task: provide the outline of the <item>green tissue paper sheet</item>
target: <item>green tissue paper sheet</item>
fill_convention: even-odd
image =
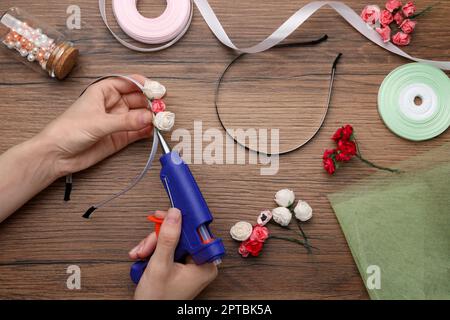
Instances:
[[[414,157],[395,167],[403,171],[398,175],[379,171],[372,176],[337,193],[330,195],[329,199],[344,233],[363,280],[372,299],[450,299],[450,143],[424,154]],[[379,267],[380,285],[374,285],[374,270],[372,266]]]

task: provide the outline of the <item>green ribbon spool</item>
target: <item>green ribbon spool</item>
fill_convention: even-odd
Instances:
[[[397,135],[403,138],[414,141],[422,141],[431,139],[438,136],[447,130],[450,125],[450,80],[444,72],[432,66],[421,63],[412,63],[400,67],[391,72],[385,79],[380,88],[378,98],[378,110],[381,117],[388,128]]]

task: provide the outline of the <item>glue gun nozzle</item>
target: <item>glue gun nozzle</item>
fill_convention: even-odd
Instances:
[[[164,154],[168,154],[172,151],[171,150],[169,146],[163,137],[159,130],[156,130],[158,138],[161,144],[161,148],[162,148]]]

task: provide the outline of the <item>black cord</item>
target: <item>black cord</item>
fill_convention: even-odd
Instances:
[[[73,185],[72,182],[72,175],[68,175],[67,177],[66,175],[65,186],[64,197],[64,201],[70,201],[70,197]]]
[[[303,143],[289,150],[281,152],[275,153],[266,152],[254,149],[243,143],[238,140],[233,136],[229,132],[221,117],[218,105],[219,92],[224,76],[231,67],[234,64],[241,58],[246,55],[246,53],[242,53],[231,60],[231,61],[223,70],[218,79],[215,90],[214,103],[217,117],[221,126],[228,136],[237,144],[250,151],[267,156],[278,155],[284,155],[296,151],[308,143],[315,137],[322,127],[329,109],[335,76],[337,65],[343,53],[338,54],[335,59],[332,66],[330,78],[330,82],[326,109],[318,129]],[[300,46],[315,45],[323,42],[327,40],[329,36],[325,35],[318,39],[306,42],[298,42],[281,44],[274,47],[274,49],[278,48],[295,47]]]
[[[82,217],[86,219],[89,219],[91,214],[97,209],[95,206],[91,206],[83,215]]]

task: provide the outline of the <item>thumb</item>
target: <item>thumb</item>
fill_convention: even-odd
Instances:
[[[137,131],[144,128],[148,127],[152,122],[153,117],[151,111],[144,109],[138,109],[134,110],[131,110],[125,113],[115,114],[106,114],[101,123],[103,129],[106,134],[111,134],[116,132],[127,131]]]
[[[175,208],[170,208],[164,220],[160,230],[154,255],[155,260],[162,264],[169,265],[174,262],[174,256],[175,250],[179,241],[181,230],[181,212]]]

